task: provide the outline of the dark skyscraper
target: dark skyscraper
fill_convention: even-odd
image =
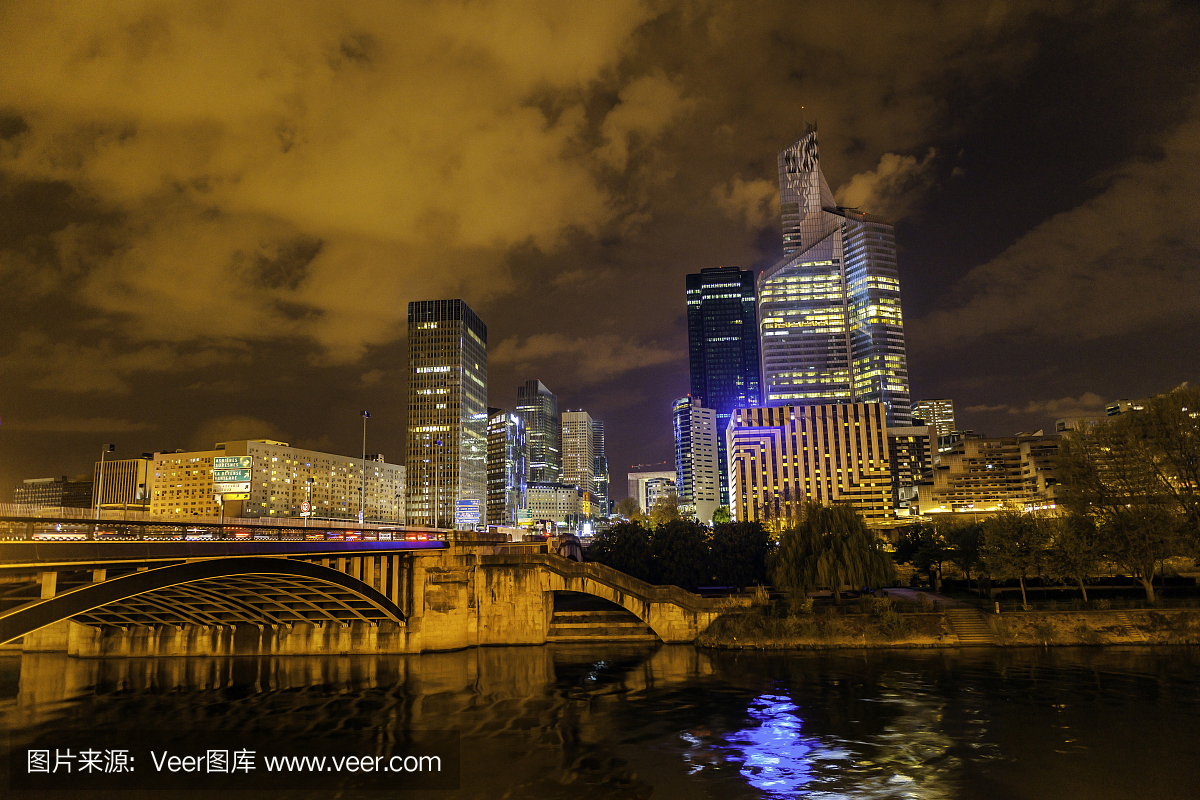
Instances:
[[[487,328],[463,300],[447,300],[410,302],[408,308],[408,430],[406,468],[407,491],[406,500],[408,521],[413,524],[453,526],[457,500],[476,500],[481,510],[486,508],[487,476]]]
[[[880,402],[885,406],[887,425],[907,426],[911,418],[908,379],[893,226],[885,220],[853,209],[838,207],[820,168],[816,126],[809,125],[804,136],[779,154],[780,196],[785,258],[758,277],[759,322],[763,360],[763,389],[766,405]]]
[[[691,395],[704,408],[714,409],[717,417],[719,483],[720,503],[727,506],[729,502],[725,431],[733,409],[761,405],[764,400],[761,387],[754,272],[733,267],[703,268],[699,274],[690,274],[686,277]]]
[[[525,424],[529,471],[528,482],[549,483],[558,483],[562,476],[562,430],[556,395],[538,380],[528,380],[524,385],[518,388],[516,413],[521,416]]]

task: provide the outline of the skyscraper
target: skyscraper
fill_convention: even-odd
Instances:
[[[562,411],[562,475],[561,482],[566,485],[575,486],[582,490],[590,493],[594,492],[594,422],[588,411]]]
[[[526,508],[527,473],[526,436],[523,420],[518,415],[504,409],[489,408],[488,449],[488,488],[487,521],[488,525],[513,526],[518,523],[519,510]]]
[[[909,390],[893,226],[889,222],[857,210],[838,206],[820,168],[816,126],[808,125],[805,135],[778,155],[784,258],[758,277],[758,318],[763,364],[763,389],[766,405],[841,402],[882,402],[888,426],[910,424]]]
[[[693,507],[696,519],[703,523],[709,522],[719,505],[718,474],[718,426],[716,412],[712,409],[704,408],[695,397],[683,397],[673,403],[673,420],[676,454],[676,484],[681,503]]]
[[[760,360],[753,272],[735,267],[707,268],[686,277],[691,395],[703,407],[716,411],[719,432],[717,453],[719,498],[722,505],[729,502],[724,430],[734,409],[762,405],[763,399],[760,376]]]
[[[935,442],[938,437],[949,436],[955,429],[954,411],[952,400],[940,398],[920,400],[912,404],[912,417],[921,420],[927,425],[934,428],[934,436]]]
[[[516,413],[524,419],[528,448],[529,482],[558,483],[562,476],[561,426],[557,398],[540,380],[529,380],[522,386],[518,388]]]
[[[454,523],[457,501],[472,500],[485,510],[487,498],[487,328],[463,300],[411,301],[408,307],[409,366],[408,370],[407,517],[409,523],[448,527]]]
[[[594,488],[595,499],[594,503],[599,509],[595,516],[607,517],[610,512],[610,480],[608,464],[606,455],[605,430],[603,421],[593,420]]]

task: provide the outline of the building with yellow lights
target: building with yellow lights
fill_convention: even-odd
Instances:
[[[983,438],[965,438],[955,442],[949,451],[941,453],[939,465],[933,469],[931,485],[921,487],[918,505],[921,514],[994,512],[1003,509],[1043,508],[1052,509],[1057,505],[1059,483],[1055,473],[1055,464],[1061,437],[1037,431],[1009,437]]]
[[[732,509],[738,522],[796,518],[807,501],[823,504],[850,503],[869,525],[887,524],[893,517],[890,464],[884,406],[879,403],[843,403],[819,405],[789,405],[735,410],[727,431]]]
[[[313,520],[356,520],[365,498],[364,517],[367,522],[401,524],[405,522],[405,466],[385,463],[380,456],[368,456],[364,466],[364,459],[293,448],[284,442],[263,439],[220,443],[213,450],[155,454],[151,476],[150,513],[164,520],[221,515],[222,510],[213,481],[214,459],[241,456],[251,459],[249,487],[225,493],[224,516],[277,518],[300,517],[302,502],[310,502]]]

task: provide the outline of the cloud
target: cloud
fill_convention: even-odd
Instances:
[[[746,222],[751,228],[760,229],[779,225],[779,197],[777,184],[769,180],[761,179],[745,181],[739,175],[728,183],[713,188],[712,195],[719,209],[732,219]]]
[[[1068,397],[1046,400],[1032,400],[1021,406],[1015,406],[1002,404],[994,405],[976,405],[963,408],[966,413],[983,413],[1003,411],[1013,415],[1038,415],[1059,418],[1103,414],[1106,402],[1098,393],[1086,392],[1078,397]]]
[[[876,169],[855,175],[835,192],[838,203],[894,220],[903,217],[911,211],[933,185],[932,167],[937,152],[931,147],[923,159],[891,153],[886,153],[882,156]]]
[[[958,302],[910,324],[910,340],[922,347],[945,349],[960,347],[986,336],[1046,337],[1062,342],[1081,342],[1132,334],[1162,326],[1199,321],[1200,281],[1200,206],[1194,200],[1200,193],[1200,102],[1198,98],[1189,118],[1164,138],[1158,160],[1129,162],[1111,176],[1105,191],[1077,208],[1056,215],[1034,228],[993,260],[969,272],[954,291]]]
[[[533,335],[522,340],[518,337],[511,337],[502,341],[489,352],[489,362],[511,366],[517,370],[552,369],[561,380],[569,380],[576,386],[593,385],[632,371],[675,361],[683,357],[683,353],[654,345],[643,345],[612,335],[571,338],[558,333]]]
[[[680,115],[694,106],[694,102],[681,96],[679,88],[660,72],[636,79],[621,90],[618,104],[607,114],[601,127],[601,133],[606,143],[598,152],[600,159],[615,170],[624,170],[627,164],[630,150],[635,141],[647,146]]]
[[[120,433],[151,430],[158,426],[145,421],[134,421],[104,417],[78,418],[53,416],[41,419],[8,421],[3,424],[3,428],[8,431],[51,433]]]

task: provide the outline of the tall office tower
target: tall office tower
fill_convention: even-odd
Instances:
[[[824,403],[881,402],[889,425],[909,425],[910,417],[908,381],[893,227],[883,219],[837,205],[820,168],[816,126],[808,125],[805,135],[778,155],[784,258],[758,277],[758,319],[763,365],[763,390],[766,405]]]
[[[944,436],[949,436],[955,429],[955,425],[953,404],[951,399],[926,399],[912,403],[911,412],[913,418],[922,420],[925,424],[935,429],[934,439]]]
[[[516,412],[524,420],[527,438],[529,472],[528,482],[556,483],[561,481],[562,469],[561,428],[557,397],[538,380],[527,380],[523,387],[518,387]]]
[[[689,274],[686,279],[690,372],[690,395],[704,407],[716,411],[718,431],[724,432],[734,408],[763,405],[757,315],[753,272],[735,267],[703,268],[699,274]],[[730,499],[724,433],[718,437],[719,501],[727,505]]]
[[[718,419],[715,410],[703,407],[697,398],[683,397],[673,403],[673,420],[676,454],[676,484],[681,504],[693,507],[696,519],[707,524],[720,505],[718,457]]]
[[[488,488],[487,521],[488,525],[514,526],[518,523],[519,511],[526,507],[527,470],[526,435],[523,420],[517,415],[504,409],[489,408],[488,449]]]
[[[562,473],[561,482],[566,485],[575,486],[590,494],[594,489],[594,421],[587,411],[562,411]]]
[[[481,510],[487,509],[487,328],[473,311],[460,299],[410,302],[408,308],[409,366],[408,370],[407,519],[410,524],[450,527],[454,524],[457,501],[475,501]]]
[[[850,503],[869,525],[892,518],[891,473],[883,405],[876,403],[843,403],[818,405],[790,405],[736,410],[729,427],[732,510],[737,522],[770,519],[798,519],[806,501],[827,505],[840,502]]]
[[[610,479],[606,451],[604,423],[599,420],[593,420],[594,483],[595,503],[599,510],[595,515],[599,517],[607,517],[610,512]]]

